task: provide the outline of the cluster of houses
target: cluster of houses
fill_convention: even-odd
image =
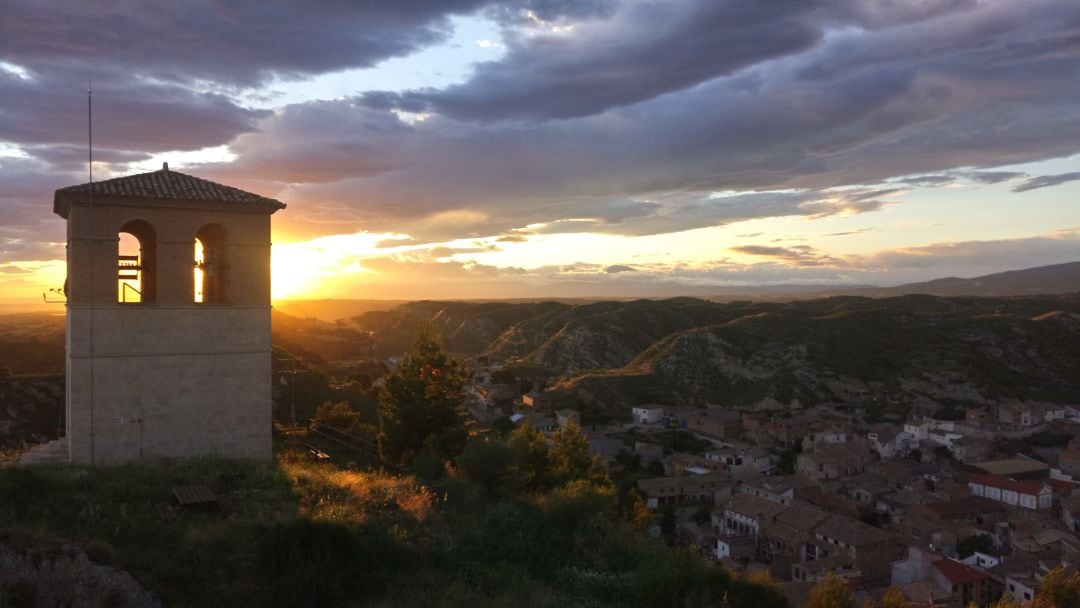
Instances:
[[[996,414],[947,421],[918,416],[901,423],[865,423],[856,415],[823,408],[788,416],[736,412],[716,406],[640,406],[631,410],[637,441],[624,445],[657,475],[637,481],[639,491],[651,509],[676,511],[679,541],[695,546],[733,570],[767,570],[798,606],[811,586],[830,572],[845,578],[860,596],[877,599],[890,586],[898,587],[912,605],[946,608],[989,605],[1004,595],[1025,603],[1037,596],[1042,578],[1056,567],[1076,570],[1080,562],[1080,414],[1070,407],[1007,404]],[[997,435],[1018,439],[1051,427],[1056,432],[1067,431],[1075,437],[1067,446],[990,460],[990,442]],[[714,448],[690,453],[668,450],[641,438],[642,430],[658,432],[675,427],[709,441]]]
[[[593,452],[605,458],[616,472],[629,458],[653,475],[637,480],[637,487],[648,508],[676,512],[678,541],[695,546],[733,571],[768,571],[796,605],[801,605],[810,587],[831,572],[842,577],[863,597],[876,600],[890,586],[898,587],[912,605],[940,608],[987,606],[1004,596],[1026,603],[1038,595],[1042,579],[1057,566],[1076,571],[1080,560],[1080,407],[1010,401],[995,408],[975,407],[954,409],[948,420],[917,414],[906,420],[867,422],[859,408],[810,408],[793,413],[782,410],[742,412],[719,406],[644,405],[631,408],[631,422],[585,429]],[[543,392],[530,392],[516,399],[511,420],[549,433],[572,420],[580,424],[578,411],[556,408]],[[997,436],[1019,441],[1044,429],[1073,434],[1069,445],[1024,450],[1029,453],[991,460],[991,446]],[[652,439],[673,429],[694,435],[694,450]]]

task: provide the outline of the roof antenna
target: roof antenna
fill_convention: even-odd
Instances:
[[[93,165],[92,142],[92,81],[88,75],[88,88],[87,92],[88,96],[88,166],[91,200],[93,196]]]
[[[90,349],[89,397],[89,409],[90,419],[89,423],[90,457],[91,466],[96,464],[95,394],[94,378],[95,374],[95,363],[93,347],[94,341],[95,294],[91,291],[89,301],[91,306],[88,327]],[[92,138],[92,76],[88,74],[88,168],[90,183],[89,203],[92,208],[94,205],[94,196]],[[97,243],[91,243],[90,254],[89,282],[91,286],[95,285],[94,272]]]

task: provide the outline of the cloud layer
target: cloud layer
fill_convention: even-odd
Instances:
[[[540,235],[567,233],[655,235],[771,218],[834,219],[897,208],[911,190],[995,187],[1020,201],[1028,192],[1076,182],[1080,173],[1066,168],[1045,174],[1016,170],[1012,165],[1064,158],[1080,152],[1079,4],[1070,0],[1015,2],[850,0],[692,0],[681,4],[630,0],[415,1],[382,3],[197,0],[180,3],[35,3],[0,1],[0,182],[0,262],[55,259],[63,227],[48,215],[52,189],[84,180],[86,79],[94,79],[96,155],[101,173],[119,173],[160,153],[227,146],[237,160],[194,167],[192,173],[288,200],[290,207],[280,220],[296,238],[367,231],[404,234],[415,244],[477,238],[510,246]],[[355,91],[269,109],[249,107],[251,98],[271,98],[280,87],[301,88],[317,74],[374,66],[444,44],[460,19],[488,22],[501,33],[502,56],[476,64],[465,79],[441,89]],[[776,244],[763,236],[728,245],[746,263],[859,273],[871,263],[900,272],[896,259],[924,260],[918,248],[858,258],[804,245]],[[595,275],[610,281],[649,281],[649,262],[596,263]],[[455,250],[453,260],[423,260],[427,272],[487,272],[486,265],[468,265]],[[879,228],[845,228],[828,234],[863,239]]]

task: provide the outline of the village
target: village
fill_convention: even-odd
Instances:
[[[733,572],[768,573],[795,605],[800,605],[811,587],[831,573],[844,578],[861,598],[878,600],[888,587],[897,587],[912,605],[946,608],[989,605],[1004,596],[1023,603],[1035,599],[1045,576],[1059,566],[1071,574],[1080,564],[1080,407],[1041,403],[1009,402],[988,413],[986,407],[949,407],[947,420],[913,413],[905,420],[869,422],[863,408],[825,407],[740,412],[717,405],[641,405],[630,408],[630,421],[582,426],[592,451],[607,462],[613,478],[632,483],[655,515],[652,534],[698,550]],[[495,383],[489,370],[475,375],[469,410],[480,424],[494,423],[505,410],[512,425],[530,424],[546,435],[569,423],[582,424],[578,410],[558,407],[544,392],[530,391],[517,397],[515,387]],[[999,452],[1016,447],[1007,457]]]

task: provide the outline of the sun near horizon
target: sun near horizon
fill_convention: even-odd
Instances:
[[[55,189],[87,181],[154,171],[167,161],[179,171],[283,201],[289,210],[274,219],[273,298],[478,298],[691,295],[788,284],[821,286],[896,285],[947,276],[975,276],[1076,260],[1080,247],[1080,114],[1074,112],[1077,73],[1068,25],[1077,3],[1049,0],[1035,8],[1004,2],[857,3],[825,9],[780,10],[768,3],[642,4],[623,0],[597,3],[546,3],[544,10],[474,5],[387,9],[373,20],[364,6],[276,21],[271,14],[240,6],[226,19],[214,7],[170,6],[145,22],[119,7],[66,7],[49,16],[40,8],[12,8],[4,23],[17,23],[0,58],[0,184],[0,299],[30,304],[64,283],[64,231],[49,207]],[[225,36],[202,40],[213,28],[183,34],[195,13],[219,25]],[[743,28],[748,21],[761,28],[750,44]],[[280,43],[283,39],[313,41],[301,50]],[[92,95],[72,78],[93,77]],[[104,39],[118,22],[130,28]]]

